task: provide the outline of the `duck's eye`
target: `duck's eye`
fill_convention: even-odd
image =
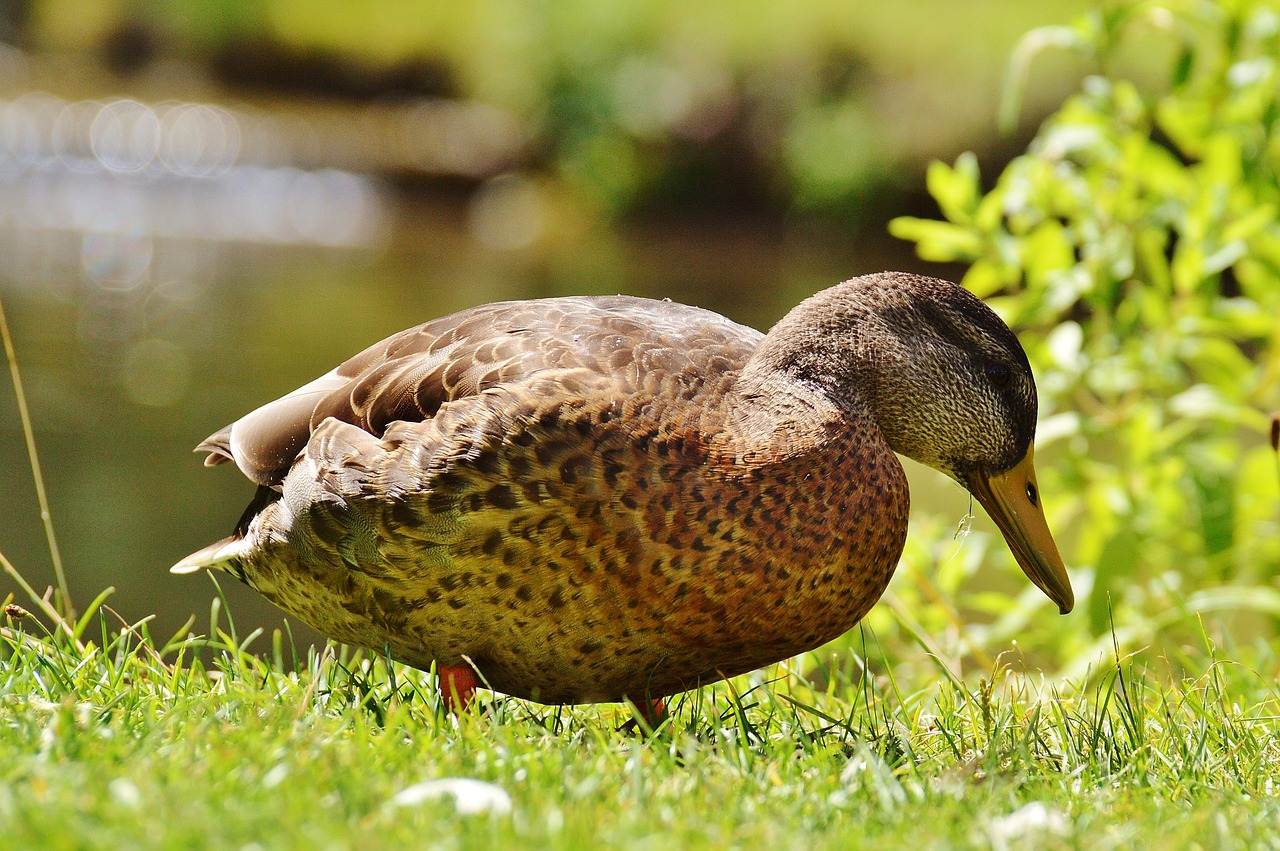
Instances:
[[[1026,493],[1029,500],[1033,507],[1038,506],[1038,491],[1035,484],[1029,481],[1026,484]]]
[[[986,367],[985,373],[989,381],[996,387],[1004,387],[1009,383],[1010,377],[1010,370],[1004,363],[992,363]]]

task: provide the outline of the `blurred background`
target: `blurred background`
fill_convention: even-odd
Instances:
[[[205,470],[190,449],[208,434],[393,331],[475,304],[501,299],[589,293],[630,293],[698,304],[764,330],[804,296],[856,274],[896,267],[959,279],[967,266],[924,263],[886,228],[895,215],[938,213],[924,186],[927,163],[974,150],[984,173],[995,174],[1026,145],[1042,117],[1081,83],[1082,65],[1068,55],[1037,58],[1016,128],[998,133],[996,116],[1007,59],[1019,37],[1035,26],[1068,20],[1091,4],[1074,0],[915,0],[903,3],[768,0],[553,2],[405,0],[4,0],[0,9],[0,289],[14,334],[70,585],[81,606],[107,585],[118,589],[109,604],[130,622],[155,614],[154,634],[169,636],[193,613],[206,614],[214,588],[202,577],[171,577],[165,570],[180,557],[228,533],[253,491],[232,469]],[[1023,591],[1025,584],[982,516],[968,545],[951,540],[970,503],[959,487],[914,469],[916,521],[936,561],[965,563],[970,590]],[[54,582],[13,395],[6,381],[0,400],[0,551],[41,588]],[[230,579],[224,583],[239,630],[280,625],[278,612]]]

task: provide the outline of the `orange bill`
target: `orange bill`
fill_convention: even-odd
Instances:
[[[995,521],[1020,566],[1033,583],[1058,605],[1062,615],[1070,612],[1074,605],[1074,596],[1068,575],[1047,524],[1040,502],[1033,461],[1033,447],[1029,447],[1026,456],[1011,469],[994,475],[979,468],[968,474],[964,483]]]

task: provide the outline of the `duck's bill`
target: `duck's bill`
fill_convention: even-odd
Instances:
[[[1069,578],[1044,516],[1040,503],[1033,462],[1033,451],[1030,447],[1025,457],[1011,469],[998,474],[990,474],[979,468],[964,477],[964,483],[995,521],[1020,566],[1033,583],[1058,605],[1062,615],[1070,612],[1074,606],[1074,597]]]

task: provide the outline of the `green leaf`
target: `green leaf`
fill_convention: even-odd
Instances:
[[[948,220],[958,224],[967,224],[971,222],[980,196],[979,182],[980,178],[976,156],[970,152],[959,155],[954,168],[940,161],[932,161],[927,169],[926,184],[929,192],[938,204],[943,214]]]
[[[1186,45],[1180,53],[1174,65],[1171,82],[1173,88],[1180,88],[1188,82],[1194,65],[1195,57],[1195,52],[1193,47]]]
[[[1143,229],[1136,234],[1134,245],[1138,263],[1138,274],[1159,291],[1160,297],[1166,298],[1173,293],[1173,287],[1167,249],[1171,236],[1167,228],[1150,227]]]
[[[919,256],[923,259],[938,262],[972,261],[981,255],[982,243],[978,235],[969,229],[944,222],[906,216],[893,219],[889,225],[889,231],[895,237],[916,243]]]
[[[1227,551],[1234,544],[1234,480],[1221,471],[1194,466],[1193,471],[1194,490],[1197,498],[1200,526],[1206,553],[1211,556]]]
[[[1195,375],[1219,391],[1234,394],[1242,391],[1252,383],[1250,379],[1256,369],[1254,363],[1240,350],[1239,346],[1227,339],[1208,337],[1187,339],[1180,348],[1181,355],[1191,368]]]
[[[1057,219],[1049,219],[1041,223],[1022,239],[1020,245],[1020,257],[1029,285],[1034,288],[1044,288],[1050,285],[1053,273],[1067,270],[1076,264],[1074,248],[1066,228]]]
[[[980,261],[972,265],[966,273],[962,281],[963,286],[979,298],[988,298],[1008,285],[1007,276],[1000,275],[995,264]]]
[[[1223,240],[1229,242],[1249,240],[1267,229],[1274,229],[1277,224],[1277,210],[1274,204],[1267,203],[1258,205],[1232,221],[1223,229],[1222,236]]]

